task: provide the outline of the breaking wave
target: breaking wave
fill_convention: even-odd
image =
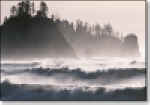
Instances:
[[[7,80],[11,81],[12,83],[19,84],[35,84],[54,85],[59,86],[63,89],[67,87],[69,89],[73,89],[77,87],[91,87],[91,89],[94,88],[96,89],[96,87],[105,87],[107,90],[122,89],[129,87],[144,87],[145,85],[145,73],[147,71],[143,68],[134,68],[114,69],[110,69],[106,71],[104,70],[99,70],[92,72],[87,72],[83,71],[80,69],[73,69],[71,70],[67,68],[56,69],[44,68],[35,68],[31,69],[27,69],[20,71],[18,70],[11,72],[2,71],[2,81]]]
[[[56,90],[58,87],[47,85],[37,85],[21,84],[23,85],[12,84],[8,81],[5,81],[0,85],[2,90],[1,96],[2,94],[1,100],[6,101],[11,100],[16,101],[14,100],[19,101],[19,100],[23,101],[27,100],[28,102],[29,100],[36,101],[34,100],[43,101],[62,101],[84,101],[115,101],[130,101],[128,100],[134,101],[139,100],[137,101],[142,101],[146,100],[146,87],[140,88],[126,88],[122,90],[119,89],[107,92],[105,89],[106,88],[99,88],[95,91],[91,91],[87,89],[90,87],[83,87],[77,88],[73,90],[64,89],[60,90]]]
[[[4,95],[3,100],[35,100],[65,100],[113,100],[134,100],[138,99],[137,96],[139,96],[139,101],[140,99],[145,100],[145,88],[146,86],[145,81],[145,77],[146,71],[144,59],[130,58],[125,59],[117,58],[110,58],[112,59],[104,58],[92,58],[90,59],[45,59],[41,60],[21,61],[3,61],[1,67],[1,73],[2,87],[5,87],[5,83],[7,88],[4,88]],[[16,94],[15,97],[13,94]],[[142,94],[141,96],[140,98],[140,94]],[[12,90],[12,94],[11,93]]]
[[[3,61],[2,59],[2,69],[9,70],[19,69],[20,70],[29,68],[27,69],[30,69],[40,67],[45,68],[60,69],[62,68],[77,69],[79,68],[86,71],[87,72],[92,72],[98,70],[105,70],[109,69],[128,68],[145,68],[145,59],[140,57],[136,58],[129,58],[111,57],[112,58],[104,57],[98,58],[94,57],[96,58],[85,59],[87,58],[73,59],[66,59],[62,58],[56,59],[38,59],[27,61]]]

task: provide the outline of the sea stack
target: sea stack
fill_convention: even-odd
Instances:
[[[122,46],[122,55],[125,56],[131,57],[135,57],[140,55],[139,49],[138,40],[137,36],[133,33],[131,33],[127,35],[124,39]]]

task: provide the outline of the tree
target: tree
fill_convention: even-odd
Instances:
[[[24,12],[28,15],[31,15],[31,4],[29,0],[26,0],[25,3],[25,8],[24,6],[25,10]]]
[[[83,28],[83,23],[79,18],[76,22],[76,31],[78,32],[82,32]]]
[[[8,20],[7,16],[5,16],[4,21],[4,25]]]
[[[48,8],[45,2],[42,1],[40,4],[40,11],[41,13],[39,14],[43,16],[41,17],[47,17]]]
[[[18,3],[18,7],[17,14],[18,15],[20,16],[23,12],[22,3],[20,3],[22,2]]]
[[[15,6],[12,6],[10,10],[11,17],[12,17],[16,16],[17,10]]]
[[[21,16],[24,15],[31,15],[31,6],[32,8],[30,1],[28,0],[24,0],[18,4],[18,8],[17,15]]]
[[[101,30],[101,26],[98,24],[96,24],[95,27],[95,32],[98,40],[99,38],[100,40]]]
[[[35,13],[34,2],[32,2],[32,7],[31,5],[32,10],[32,14],[34,14]]]
[[[83,31],[86,32],[88,32],[88,24],[89,23],[85,22],[83,27]]]
[[[56,19],[54,14],[52,14],[51,17],[52,21],[56,21],[54,20]]]
[[[113,31],[111,24],[108,24],[104,25],[104,31],[108,34],[106,35],[111,35]]]

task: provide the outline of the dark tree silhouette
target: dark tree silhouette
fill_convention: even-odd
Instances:
[[[18,5],[18,13],[16,13],[20,16],[22,16],[24,12],[24,2],[20,2]]]
[[[13,17],[16,16],[17,10],[18,9],[14,6],[12,6],[10,10],[10,14],[12,15],[9,16]]]
[[[76,31],[78,32],[82,32],[83,28],[83,23],[79,18],[76,22]]]
[[[97,39],[101,39],[100,38],[101,32],[100,34],[101,30],[101,26],[98,24],[95,25],[95,30],[97,38]]]
[[[32,12],[33,15],[35,12],[34,2],[33,1],[31,6]]]
[[[48,9],[48,8],[46,3],[42,1],[40,4],[40,10],[38,11],[38,15],[42,17],[47,17]]]
[[[23,15],[27,16],[25,15],[31,15],[32,8],[32,4],[31,4],[30,0],[24,0],[18,4],[18,8],[17,15],[20,16],[25,16]]]
[[[4,21],[4,25],[8,20],[7,16],[5,16]]]
[[[104,25],[104,32],[106,32],[106,35],[111,35],[113,31],[113,29],[111,25],[112,24],[108,24]]]
[[[30,0],[25,0],[25,12],[27,15],[31,15],[31,6],[32,6],[30,2]]]

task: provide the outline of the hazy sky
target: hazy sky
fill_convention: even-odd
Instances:
[[[53,13],[60,17],[60,18],[64,18],[74,22],[75,20],[80,19],[91,24],[93,24],[97,23],[102,24],[111,23],[115,31],[122,32],[124,36],[125,35],[128,33],[136,33],[138,37],[140,46],[140,50],[143,56],[145,53],[145,2],[143,1],[45,1],[47,4],[49,8],[49,16]],[[4,17],[9,15],[10,13],[10,7],[13,5],[15,5],[19,2],[17,1],[1,1],[1,23],[3,23]],[[39,9],[39,1],[36,1],[35,4],[36,4],[36,8]]]

